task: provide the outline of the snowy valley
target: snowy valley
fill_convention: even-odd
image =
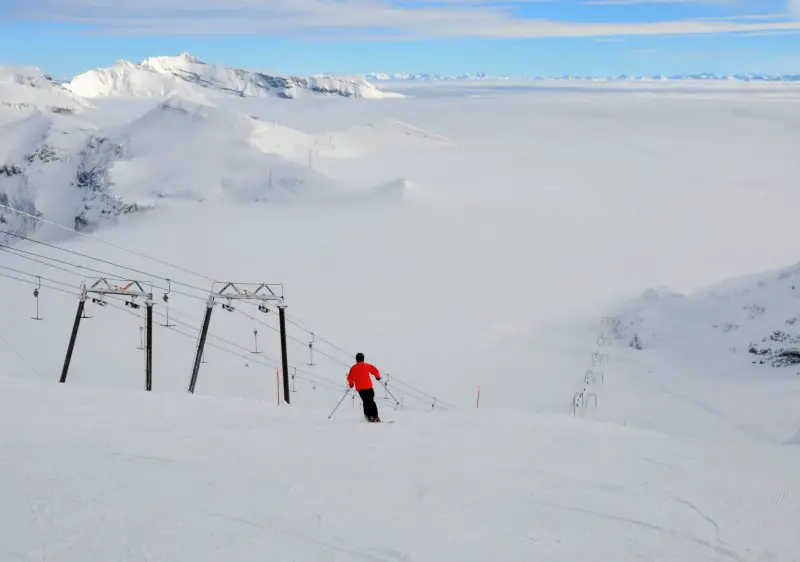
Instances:
[[[36,68],[2,68],[0,76],[0,414],[2,422],[0,559],[35,561],[366,560],[370,561],[565,560],[798,561],[800,546],[794,523],[800,515],[800,265],[794,237],[799,165],[800,84],[559,84],[396,81],[386,91],[361,78],[291,77],[216,65],[184,53],[90,71],[60,85]],[[280,283],[285,292],[291,405],[284,404],[277,311],[238,301],[214,308],[195,393],[187,392],[208,295],[213,282]],[[152,392],[146,392],[142,298],[87,299],[65,385],[59,384],[82,285],[101,277],[140,282],[154,297]],[[375,391],[384,424],[363,424],[358,396],[346,393],[345,376],[359,350],[386,375]]]

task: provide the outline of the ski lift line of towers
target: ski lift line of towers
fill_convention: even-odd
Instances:
[[[188,391],[194,393],[201,363],[213,309],[218,301],[223,301],[222,308],[227,311],[234,311],[232,301],[246,301],[257,302],[259,311],[263,313],[269,313],[268,304],[275,304],[279,311],[280,337],[284,395],[284,402],[290,404],[290,391],[285,312],[286,308],[282,284],[254,283],[214,282],[207,300],[205,313],[198,340]],[[59,382],[65,384],[81,321],[88,316],[84,315],[85,302],[90,298],[95,305],[105,306],[104,296],[109,295],[127,297],[124,305],[138,310],[141,306],[136,299],[143,299],[146,306],[143,348],[145,352],[145,391],[152,391],[152,331],[154,302],[152,288],[148,291],[142,286],[148,283],[129,279],[121,280],[102,277],[95,280],[90,285],[84,284],[81,289],[78,306]],[[168,303],[168,292],[164,297],[164,302]],[[216,290],[219,285],[223,286]]]
[[[601,386],[604,386],[604,381],[605,367],[609,361],[609,357],[607,353],[600,351],[600,348],[612,345],[613,341],[612,336],[605,331],[609,328],[613,331],[618,322],[618,318],[611,316],[602,316],[600,323],[600,331],[596,340],[597,348],[591,356],[592,362],[592,367],[586,370],[583,381],[583,389],[573,394],[571,406],[573,416],[577,416],[578,411],[585,413],[588,406],[593,403],[596,410],[598,403],[598,397],[597,392],[591,389],[595,388],[599,379]]]
[[[105,306],[102,295],[113,295],[131,298],[131,301],[124,301],[126,306],[137,309],[141,306],[134,299],[141,297],[146,299],[147,346],[143,348],[146,352],[146,390],[150,391],[152,387],[152,311],[153,304],[152,288],[154,284],[150,283],[150,292],[144,291],[140,282],[133,280],[125,280],[122,285],[112,285],[107,281],[113,277],[101,277],[88,289],[85,281],[79,296],[79,304],[61,376],[60,382],[65,383],[81,319],[90,317],[85,315],[84,307],[89,294],[98,295],[91,300],[99,306]],[[269,297],[263,293],[259,295],[246,293],[233,295],[229,293],[223,294],[224,289],[231,287],[238,291],[234,283],[228,282],[221,292],[215,294],[213,288],[220,282],[214,282],[209,298],[206,317],[210,319],[210,311],[214,305],[214,297],[228,299],[227,310],[234,310],[230,304],[231,299],[239,299],[248,298],[248,300],[273,301],[279,302],[280,329],[284,388],[288,388],[288,364],[286,339],[285,316],[285,308],[282,284],[273,284],[261,283],[256,293],[264,287],[270,293]],[[198,342],[198,349],[195,360],[190,387],[190,392],[194,392],[199,364],[206,363],[204,356],[204,346],[207,333],[207,324],[204,319],[205,332],[201,329],[201,337],[202,343]],[[103,243],[134,254],[151,259],[178,269],[190,274],[214,281],[211,277],[190,270],[109,242],[99,239]],[[71,228],[25,212],[10,206],[0,203],[0,207],[34,220],[55,226],[66,231],[75,232]],[[451,406],[441,400],[400,381],[408,389],[419,397],[432,398],[431,408],[435,409],[438,403],[451,409]],[[291,322],[310,334],[312,339],[308,344],[309,352],[309,366],[314,366],[314,344],[316,340],[316,334],[300,326],[295,322]],[[167,293],[163,295],[163,299],[166,304],[166,322],[160,326],[171,328],[175,324],[170,324],[168,296],[171,291],[171,280],[165,278],[168,284]],[[36,315],[33,320],[44,320],[39,315],[39,293],[42,286],[42,279],[48,279],[39,276],[35,276],[38,280],[38,285],[33,293],[36,300]],[[319,155],[320,147],[308,150],[309,159],[308,164],[309,169],[313,169],[313,155]],[[42,244],[43,243],[18,234],[7,232],[5,233],[19,238]],[[270,289],[270,285],[280,287],[281,294],[280,298]],[[147,273],[102,260],[101,260],[99,261],[141,273]],[[294,381],[297,369],[293,367],[291,392],[297,392],[294,388]],[[258,331],[254,330],[256,348],[254,353],[258,354]],[[324,339],[319,339],[345,353],[341,348]],[[263,303],[258,308],[263,312],[270,312]],[[143,326],[140,330],[140,351],[143,347],[142,336]],[[384,386],[388,385],[390,374],[386,373]],[[289,390],[285,390],[285,401],[289,403]],[[47,288],[63,292],[67,291],[51,286]],[[134,292],[129,289],[134,284],[139,290]],[[105,275],[102,271],[81,267]],[[272,170],[270,169],[270,187],[272,184]],[[331,356],[319,351],[319,353],[327,357]],[[89,234],[78,232],[84,236]],[[51,279],[54,283],[62,283]],[[332,136],[329,143],[333,143]],[[75,265],[61,261],[68,265]],[[44,243],[49,246],[54,246]]]
[[[102,296],[107,295],[126,297],[131,300],[123,301],[126,307],[138,309],[142,306],[135,301],[138,296],[145,299],[145,306],[154,304],[152,292],[153,284],[148,282],[132,281],[127,278],[121,282],[113,284],[109,281],[120,279],[115,277],[104,277],[100,278],[88,278],[82,286],[79,293],[69,293],[79,297],[79,313],[76,313],[75,323],[73,327],[73,336],[70,340],[60,382],[65,383],[81,320],[92,318],[86,314],[85,303],[92,294],[91,302],[99,307],[104,307],[110,304]],[[146,390],[152,390],[152,311],[139,328],[139,343],[137,349],[141,351],[146,351],[145,357],[146,371]],[[164,322],[158,325],[170,328],[176,325],[170,321],[169,295],[171,291],[171,281],[166,279],[168,285],[162,297],[166,305],[166,309]],[[289,366],[287,357],[287,374],[284,378],[284,389],[291,383],[290,393],[296,393],[297,368]],[[435,410],[438,404],[452,408],[437,398],[424,393],[413,387],[409,387],[411,391],[420,395],[413,398],[425,401],[425,396],[429,396],[431,400],[431,409]],[[306,330],[311,336],[311,340],[306,345],[309,352],[308,366],[316,365],[314,358],[314,348],[318,338],[313,331]],[[40,282],[46,278],[33,275],[39,281],[33,283],[36,287],[33,293],[37,303],[37,313],[32,320],[43,320],[38,314],[39,306],[38,300],[40,287],[45,286]],[[229,302],[236,296],[223,290],[211,295],[230,301],[222,307],[231,311],[235,310]],[[252,353],[257,355],[263,353],[259,350],[258,339],[258,329],[254,329],[255,347]],[[269,296],[270,300],[283,302],[282,285],[272,284],[281,287],[281,297],[277,296],[274,292]],[[283,329],[283,346],[287,345],[289,337],[284,322]],[[384,386],[388,386],[391,376],[388,372],[383,374]],[[204,346],[200,354],[200,364],[206,364]],[[148,342],[145,346],[145,326],[149,324],[148,335]],[[265,305],[257,307],[263,312],[270,312]],[[401,410],[403,409],[404,397],[397,402]],[[90,279],[98,279],[90,287],[86,286]],[[150,291],[145,291],[141,285],[150,285]],[[242,283],[228,283],[233,288]],[[281,335],[281,330],[267,326]],[[341,361],[323,353],[327,357],[341,363]],[[389,400],[388,388],[385,388],[387,394],[383,398]],[[299,343],[304,343],[296,338],[291,338]],[[246,291],[239,298],[248,296]],[[257,321],[254,317],[244,314],[250,318]],[[269,295],[261,294],[262,299]],[[330,343],[320,337],[319,340]],[[61,290],[54,287],[46,286],[57,290]],[[285,322],[291,322],[288,318]],[[288,369],[292,369],[290,375]],[[202,332],[201,328],[196,331]],[[336,348],[344,352],[341,348]]]

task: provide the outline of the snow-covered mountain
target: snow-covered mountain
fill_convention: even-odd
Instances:
[[[168,96],[175,93],[184,93],[193,86],[197,86],[244,97],[267,97],[296,98],[309,95],[334,96],[375,99],[402,97],[398,94],[382,91],[366,80],[358,77],[349,78],[324,75],[305,77],[292,76],[284,77],[256,71],[217,65],[203,61],[187,53],[176,56],[162,56],[148,58],[138,64],[123,60],[108,68],[93,70],[74,77],[66,86],[70,91],[87,98],[105,97],[118,95],[156,97]]]
[[[40,110],[56,113],[73,113],[83,110],[90,105],[87,101],[56,82],[50,77],[37,68],[0,66],[0,112],[9,110],[22,111]]]
[[[338,191],[337,182],[311,169],[311,155],[336,158],[358,153],[371,139],[339,138],[337,134],[307,134],[272,120],[264,121],[246,114],[230,102],[243,98],[329,96],[378,99],[396,97],[362,79],[325,76],[287,78],[210,64],[184,53],[176,57],[151,57],[139,64],[122,61],[113,67],[87,72],[62,85],[35,67],[0,67],[0,202],[27,213],[84,229],[104,218],[155,206],[164,198],[264,200],[313,193],[320,197]],[[27,236],[38,224],[22,215],[0,211],[0,220],[12,232],[1,237],[0,242],[12,242],[15,235]],[[113,126],[109,127],[106,114],[94,107],[88,98],[117,97],[127,98],[110,113]],[[392,177],[375,182],[381,186]]]
[[[618,315],[614,333],[616,339],[638,350],[669,350],[677,356],[683,355],[705,361],[723,358],[728,354],[733,361],[782,367],[800,365],[800,263],[780,270],[756,274],[726,281],[690,295],[679,294],[663,289],[651,289],[625,306]]]
[[[355,198],[387,193],[385,183],[393,182],[392,196],[403,193],[405,182],[383,175],[372,190],[353,190],[313,168],[312,157],[324,161],[356,157],[382,147],[387,150],[443,144],[441,137],[395,119],[336,132],[309,134],[273,121],[262,120],[227,106],[218,106],[189,89],[190,98],[177,94],[142,105],[138,101],[128,110],[137,117],[107,127],[94,110],[78,116],[31,110],[0,126],[0,202],[32,215],[74,226],[78,230],[91,229],[104,219],[159,206],[166,201],[225,201],[258,202],[312,197],[317,200]],[[11,233],[0,235],[0,243],[17,243],[17,235],[28,236],[39,226],[34,219],[0,208],[0,220]]]
[[[105,128],[79,124],[68,117],[38,112],[0,128],[0,195],[4,204],[81,230],[97,224],[101,219],[155,206],[163,198],[259,200],[302,194],[306,189],[333,190],[335,182],[289,159],[301,161],[313,140],[297,132],[287,135],[287,128],[265,131],[269,126],[242,114],[173,96],[130,123]],[[30,218],[0,209],[0,222],[10,226],[14,234],[27,235],[37,226]],[[0,235],[2,243],[15,242],[13,235]]]
[[[123,153],[122,147],[112,139],[103,135],[90,126],[78,124],[70,117],[37,112],[0,128],[0,193],[0,198],[3,203],[28,214],[71,225],[80,230],[99,220],[102,216],[113,216],[137,210],[140,206],[135,203],[127,203],[114,193],[110,170]],[[28,236],[38,225],[33,219],[0,208],[0,220],[12,234],[0,234],[0,242],[6,244],[18,241],[14,235]]]

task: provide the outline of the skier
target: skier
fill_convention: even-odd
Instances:
[[[374,365],[365,362],[363,353],[356,354],[356,363],[351,368],[347,376],[348,385],[351,389],[355,386],[362,400],[365,418],[370,422],[380,422],[377,406],[374,400],[374,388],[373,390],[370,374],[374,375],[377,380],[381,380],[381,376],[378,370]]]

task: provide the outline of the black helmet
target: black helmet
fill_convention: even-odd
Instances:
[[[363,362],[364,360],[364,354],[362,353],[357,353],[356,356],[356,361],[359,362]]]

